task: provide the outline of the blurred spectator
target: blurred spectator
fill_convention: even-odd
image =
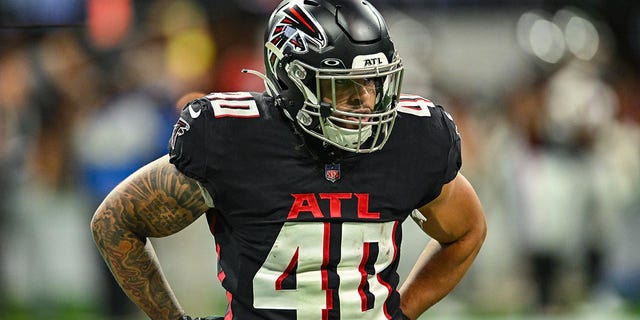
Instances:
[[[69,136],[73,123],[73,110],[78,102],[76,91],[67,86],[82,87],[85,92],[81,97],[91,97],[91,84],[87,78],[76,82],[84,76],[87,67],[86,56],[70,33],[64,32],[36,38],[39,42],[16,48],[14,52],[22,52],[23,56],[7,55],[18,59],[8,59],[11,73],[2,73],[13,77],[2,82],[11,92],[3,95],[2,108],[14,121],[9,124],[2,152],[9,189],[2,193],[7,210],[3,217],[6,222],[3,243],[3,279],[6,284],[6,307],[13,312],[46,317],[62,317],[71,313],[84,312],[97,302],[97,297],[91,294],[94,264],[91,260],[76,259],[76,255],[91,255],[91,247],[84,244],[91,239],[81,228],[85,225],[82,218],[89,207],[78,190],[74,187],[73,170],[73,157],[69,147]],[[61,80],[60,75],[73,75],[68,77]],[[63,54],[67,59],[59,59]],[[78,276],[85,281],[77,281]]]
[[[10,296],[7,281],[10,270],[8,253],[10,249],[8,243],[10,232],[8,226],[12,225],[13,216],[9,204],[11,187],[17,179],[16,170],[24,161],[23,157],[25,142],[29,140],[27,128],[32,124],[26,116],[29,102],[31,67],[27,58],[28,49],[21,42],[16,42],[11,49],[5,50],[0,57],[0,108],[0,244],[0,274],[4,275],[0,279],[0,311],[8,307],[8,300]]]
[[[109,191],[141,165],[166,153],[166,148],[177,113],[174,108],[175,98],[171,90],[166,90],[170,83],[164,73],[164,58],[165,43],[162,39],[154,38],[148,39],[140,35],[132,35],[126,43],[122,44],[117,52],[110,54],[110,65],[101,67],[101,77],[107,80],[102,89],[109,94],[92,108],[84,113],[82,118],[77,120],[73,134],[73,153],[77,159],[77,170],[79,186],[85,191],[92,208],[96,208]],[[113,318],[130,318],[138,311],[124,294],[100,259],[95,257],[96,266],[100,271],[102,285],[105,289],[102,307],[103,313]],[[93,210],[89,210],[86,214],[88,220]]]
[[[604,207],[607,213],[606,219],[607,235],[606,249],[608,253],[604,262],[606,273],[606,289],[612,290],[619,295],[633,308],[639,309],[640,305],[640,257],[637,246],[640,241],[640,235],[637,231],[640,227],[640,106],[640,79],[628,73],[628,71],[620,71],[621,75],[614,81],[614,88],[620,101],[619,107],[615,116],[616,121],[606,128],[599,137],[596,146],[598,151],[597,162],[602,168],[598,177],[598,191],[605,197]]]

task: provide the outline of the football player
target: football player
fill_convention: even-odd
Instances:
[[[99,251],[127,295],[152,319],[190,319],[179,304],[162,273],[148,238],[174,234],[205,214],[214,237],[218,260],[217,273],[229,301],[223,319],[414,319],[445,296],[456,286],[477,256],[486,234],[485,218],[478,198],[469,182],[459,172],[461,161],[460,138],[452,118],[443,108],[420,96],[401,94],[403,67],[381,14],[366,0],[285,0],[272,13],[264,37],[265,74],[250,70],[244,71],[264,78],[266,92],[211,93],[185,104],[169,142],[169,154],[141,168],[113,190],[95,212],[91,226]],[[414,239],[426,235],[432,238],[402,285],[397,272],[402,238]],[[409,234],[403,237],[402,224],[409,216],[417,222],[427,235]]]

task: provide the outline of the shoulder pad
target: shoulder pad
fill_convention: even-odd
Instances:
[[[206,159],[206,146],[205,141],[208,134],[207,126],[202,119],[207,118],[206,114],[210,112],[211,105],[209,101],[205,96],[186,103],[174,127],[169,143],[170,162],[174,164],[179,170],[188,176],[197,180],[202,181],[204,178]]]

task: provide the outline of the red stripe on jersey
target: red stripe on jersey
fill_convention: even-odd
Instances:
[[[225,272],[221,270],[218,274],[217,276],[219,280],[221,283],[225,280],[226,276],[226,273]]]
[[[330,224],[326,222],[324,224],[323,249],[323,260],[321,269],[322,285],[322,290],[325,290],[326,298],[326,308],[322,310],[322,320],[328,320],[328,311],[333,309],[333,290],[328,288],[328,272],[327,267],[329,262],[330,236]]]
[[[330,224],[326,222],[324,224],[323,247],[323,260],[321,269],[322,279],[322,290],[328,290],[328,272],[326,268],[329,262],[330,237]]]
[[[223,284],[222,283],[226,277],[226,273],[221,269],[217,276],[221,284]],[[219,244],[216,244],[215,247],[216,252],[218,259],[219,262],[220,260],[220,248]]]
[[[397,230],[399,222],[397,221],[395,221],[393,228],[392,234],[392,238],[393,248],[394,249],[393,254],[394,254],[392,260],[393,261],[395,261],[397,257],[398,250],[398,246],[396,240]]]
[[[280,275],[276,281],[275,286],[276,290],[282,290],[282,284],[284,280],[285,279],[290,275],[296,265],[298,261],[299,250],[299,246],[295,252],[295,253],[285,271]]]
[[[380,284],[381,284],[386,287],[386,288],[388,292],[388,297],[391,296],[392,290],[392,289],[391,285],[386,282],[381,278],[380,274],[377,274],[377,278]],[[384,305],[383,304],[383,309],[385,316],[387,319],[391,319],[392,318],[389,312],[388,311],[386,301]]]
[[[222,269],[218,274],[218,278],[221,283],[225,279],[226,275]],[[220,248],[219,244],[216,244],[215,247],[216,252],[218,259],[219,262],[220,260]]]
[[[228,303],[228,307],[227,312],[225,316],[224,320],[232,320],[233,318],[232,304],[233,296],[230,292],[227,291],[226,294]]]
[[[361,300],[361,309],[364,313],[367,309],[367,297],[364,291],[364,287],[367,282],[367,277],[368,275],[365,269],[365,266],[369,258],[370,252],[369,253],[370,247],[370,243],[366,241],[363,245],[363,256],[360,264],[358,268],[361,275],[361,281],[358,290]]]
[[[398,248],[396,240],[397,228],[399,224],[397,220],[394,224],[392,234],[393,252],[393,256],[392,261],[395,261],[397,256]],[[391,285],[386,282],[381,278],[380,274],[377,274],[378,281],[387,288],[388,292],[389,292],[388,297],[390,297],[393,290],[391,286]],[[392,317],[387,308],[387,303],[385,302],[383,306],[383,310],[386,318],[391,319]]]

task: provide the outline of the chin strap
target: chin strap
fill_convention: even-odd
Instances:
[[[364,142],[372,135],[372,128],[370,125],[362,128],[361,130],[355,129],[349,129],[341,127],[327,120],[322,127],[322,129],[326,138],[342,147],[351,148],[359,150]]]

